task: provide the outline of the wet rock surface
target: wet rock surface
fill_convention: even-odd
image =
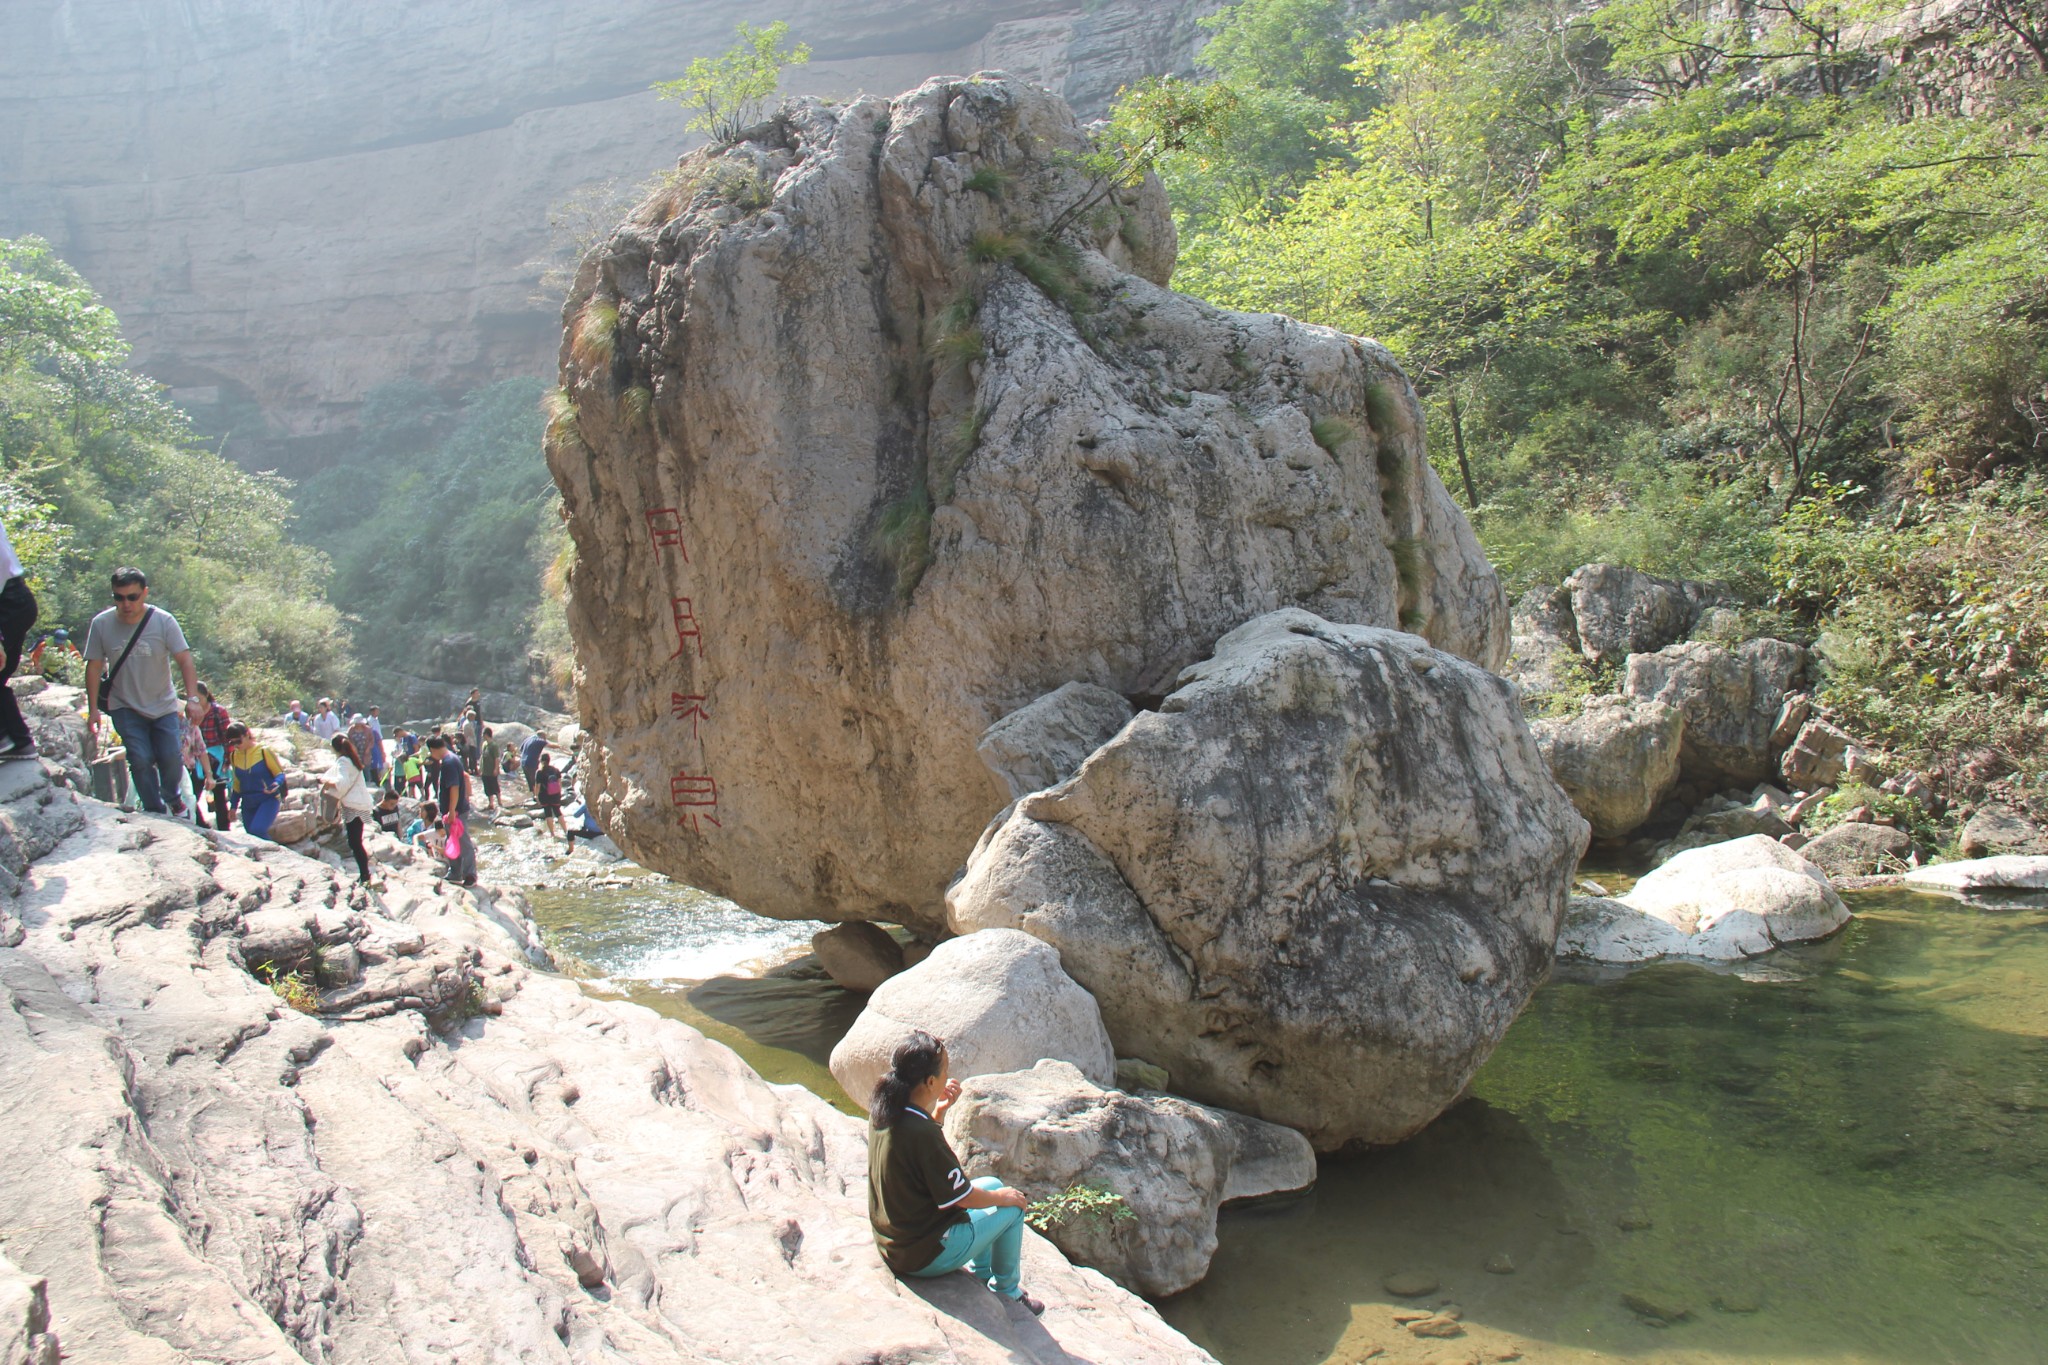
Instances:
[[[1281,611],[1234,631],[1153,711],[1138,717],[1061,786],[1025,798],[981,844],[948,902],[956,931],[1019,928],[1057,946],[1068,971],[1094,994],[1117,1047],[1167,1067],[1180,1094],[1304,1130],[1319,1149],[1397,1140],[1423,1126],[1454,1098],[1546,972],[1574,865],[1587,840],[1587,828],[1549,777],[1508,684],[1407,634],[1325,622],[1303,611]]]
[[[838,107],[801,101],[709,160],[690,160],[672,191],[642,207],[587,264],[565,312],[564,401],[549,454],[579,555],[568,612],[582,666],[578,702],[597,745],[584,774],[600,820],[637,861],[768,915],[939,926],[944,886],[1009,793],[975,754],[991,723],[1070,681],[1131,698],[1158,698],[1223,635],[1258,613],[1292,604],[1334,621],[1406,628],[1487,667],[1505,658],[1508,614],[1498,579],[1425,458],[1420,404],[1390,355],[1377,344],[1270,315],[1233,314],[1169,291],[1174,228],[1156,181],[1109,195],[1102,215],[1069,212],[1099,190],[1073,163],[1088,144],[1067,107],[1026,83],[988,75]]]

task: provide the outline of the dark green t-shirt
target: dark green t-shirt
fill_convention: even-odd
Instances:
[[[877,1245],[886,1264],[899,1275],[915,1272],[929,1265],[939,1254],[945,1229],[969,1219],[960,1203],[973,1189],[938,1125],[920,1111],[908,1107],[887,1130],[871,1128],[868,1141],[869,1171],[868,1179],[869,1209]]]

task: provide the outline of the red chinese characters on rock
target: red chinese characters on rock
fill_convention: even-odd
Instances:
[[[672,616],[678,644],[670,659],[681,657],[694,641],[697,657],[702,658],[702,631],[693,609],[692,599],[685,597],[674,597],[672,601]]]
[[[664,548],[675,548],[684,564],[690,563],[686,546],[683,540],[679,509],[673,508],[660,508],[645,513],[652,543],[657,559]]]
[[[715,813],[719,803],[718,784],[709,775],[694,775],[682,770],[671,778],[671,797],[673,806],[679,811],[679,824],[700,836],[703,832],[701,822],[707,822],[714,827],[723,828]]]
[[[701,739],[701,723],[711,719],[703,704],[709,699],[704,695],[689,695],[672,692],[671,697],[672,716],[677,720],[688,719],[692,722],[693,738]]]

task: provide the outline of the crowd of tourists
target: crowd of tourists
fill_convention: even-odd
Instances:
[[[288,765],[198,677],[191,651],[175,617],[151,603],[143,570],[124,566],[111,575],[113,604],[95,616],[85,636],[86,761],[125,778],[140,809],[226,830],[237,820],[250,835],[268,838],[284,808]],[[361,882],[372,882],[364,830],[373,825],[434,856],[448,880],[470,887],[478,882],[472,819],[491,820],[506,810],[506,793],[515,779],[521,782],[544,830],[573,852],[576,838],[596,839],[600,833],[581,802],[566,800],[575,758],[558,763],[544,735],[530,735],[512,752],[485,721],[481,689],[472,689],[456,720],[423,733],[399,724],[387,735],[378,705],[356,710],[323,696],[311,712],[294,699],[281,720],[331,750],[333,766],[320,777],[322,792],[337,814]],[[16,670],[38,610],[4,529],[0,526],[0,570],[8,574],[0,595],[0,685]],[[37,746],[9,687],[0,686],[0,761],[37,758]],[[114,765],[100,724],[103,715],[124,751],[125,765]],[[125,801],[126,790],[103,793]]]

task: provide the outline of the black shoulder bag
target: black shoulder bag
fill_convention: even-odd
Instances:
[[[147,606],[141,621],[112,667],[100,680],[96,701],[98,709],[108,713],[111,688],[118,673],[138,643],[140,636],[147,628],[154,611],[153,606]]]

